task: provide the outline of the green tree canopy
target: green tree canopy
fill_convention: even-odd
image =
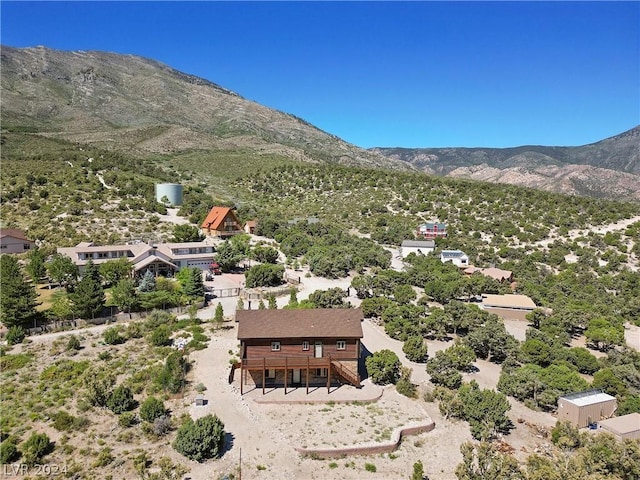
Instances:
[[[26,327],[31,325],[36,315],[37,297],[35,286],[27,281],[15,257],[8,255],[0,255],[0,279],[1,283],[0,294],[0,319],[5,326],[9,328],[13,326],[22,326]]]
[[[400,361],[397,355],[392,351],[387,349],[383,349],[366,358],[365,362],[367,370],[373,383],[385,385],[386,384],[395,384],[400,377]]]

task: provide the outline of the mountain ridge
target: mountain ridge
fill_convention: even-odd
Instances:
[[[353,166],[420,171],[430,174],[520,185],[563,193],[640,201],[640,126],[592,144],[575,147],[524,146],[505,148],[360,148],[318,128],[297,116],[263,106],[209,80],[182,72],[155,60],[135,55],[98,51],[62,51],[40,46],[24,48],[1,46],[1,122],[4,131],[21,131],[107,149],[124,151],[145,156],[161,155],[172,156],[202,151],[202,161],[214,162],[211,152],[246,152],[256,160],[267,156],[314,163],[334,163]]]

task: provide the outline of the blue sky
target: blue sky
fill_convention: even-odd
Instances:
[[[200,76],[266,106],[293,114],[360,147],[386,146],[417,147],[476,146],[500,147],[530,144],[555,145],[582,145],[615,135],[640,124],[640,2],[176,2],[0,2],[2,44],[17,47],[42,45],[61,50],[101,50],[149,57],[185,72]]]

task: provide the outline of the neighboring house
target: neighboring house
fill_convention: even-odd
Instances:
[[[463,252],[459,250],[443,250],[440,255],[441,261],[443,263],[450,262],[459,267],[467,267],[469,264],[469,257]]]
[[[406,259],[409,254],[414,253],[417,255],[426,255],[432,253],[435,249],[435,240],[404,240],[399,248],[401,257]]]
[[[360,388],[360,378],[358,371],[363,333],[362,326],[363,314],[361,309],[265,309],[261,310],[240,310],[236,312],[236,319],[239,323],[237,337],[240,342],[240,373],[241,395],[246,385],[255,388],[271,388],[283,386],[285,390],[289,387],[306,387],[308,392],[309,386],[325,385],[329,388],[344,381]]]
[[[218,237],[227,237],[242,233],[243,232],[242,225],[232,208],[228,207],[218,207],[216,206],[211,209],[201,226],[202,231],[207,235]]]
[[[149,269],[157,276],[161,275],[165,276],[170,275],[185,267],[196,267],[206,271],[214,260],[215,249],[212,245],[201,242],[152,244],[141,243],[105,246],[97,246],[90,242],[83,242],[74,247],[61,247],[57,249],[58,253],[68,256],[78,266],[81,273],[90,258],[96,265],[121,258],[127,258],[133,265],[135,274],[143,275]]]
[[[616,398],[599,390],[588,390],[590,391],[579,392],[562,396],[558,398],[558,404],[557,415],[558,421],[568,421],[573,425],[579,428],[585,427],[589,425],[611,417],[617,408],[617,402]]]
[[[640,413],[635,412],[624,416],[610,418],[598,422],[598,427],[612,434],[620,441],[627,439],[640,439]]]
[[[504,319],[519,320],[526,320],[526,315],[537,307],[534,301],[529,297],[525,295],[511,294],[500,295],[494,294],[482,294],[482,300],[481,307],[489,312],[497,315]]]
[[[254,234],[257,225],[257,221],[255,220],[250,220],[245,223],[244,228],[244,232],[250,234]]]
[[[468,275],[472,275],[477,272],[494,279],[501,283],[511,283],[513,280],[513,272],[493,267],[487,268],[479,268],[471,266],[464,270],[464,273]]]
[[[22,230],[9,228],[2,228],[0,231],[0,253],[8,253],[12,254],[25,252],[35,248],[35,242],[27,238]]]
[[[444,223],[425,223],[418,226],[416,231],[416,235],[423,238],[427,239],[444,238],[447,236],[447,225]]]

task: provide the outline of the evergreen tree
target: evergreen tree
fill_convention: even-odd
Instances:
[[[184,294],[191,299],[197,299],[204,296],[204,285],[202,277],[202,270],[196,267],[191,268],[187,268],[185,273],[179,276],[181,281]]]
[[[156,288],[156,280],[154,274],[149,269],[145,273],[138,286],[138,292],[153,292]]]
[[[244,302],[242,298],[239,298],[237,302],[236,309],[237,310],[244,310]]]
[[[214,321],[219,324],[220,323],[222,323],[224,319],[224,315],[223,308],[220,302],[218,304],[215,311]]]
[[[81,318],[93,318],[99,315],[104,307],[106,300],[104,292],[101,283],[99,270],[90,259],[86,265],[84,274],[81,280],[79,281],[70,297],[76,312]]]
[[[263,299],[260,299],[259,306],[258,304],[258,309],[261,310],[266,309],[265,303],[264,303]]]
[[[271,293],[268,297],[268,308],[271,309],[277,309],[276,297],[272,294]]]
[[[9,328],[13,326],[30,326],[36,316],[37,294],[34,285],[27,282],[15,257],[8,255],[2,255],[0,258],[0,319],[5,326]]]

